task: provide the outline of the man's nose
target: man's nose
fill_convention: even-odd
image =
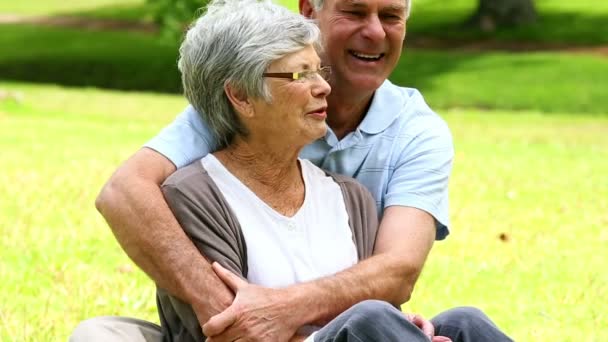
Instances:
[[[370,15],[367,20],[365,26],[362,31],[362,35],[366,38],[373,41],[383,40],[386,36],[382,23],[380,19],[377,15]]]

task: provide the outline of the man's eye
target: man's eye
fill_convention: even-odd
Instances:
[[[389,14],[385,15],[382,17],[388,20],[392,20],[394,21],[396,20],[400,20],[402,19],[401,16],[397,15]]]
[[[346,10],[342,12],[348,15],[357,17],[361,17],[365,16],[365,13],[360,11],[350,11]]]

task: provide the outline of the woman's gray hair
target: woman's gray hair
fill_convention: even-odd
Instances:
[[[247,131],[226,95],[224,89],[224,84],[230,84],[236,91],[249,97],[262,99],[270,103],[271,99],[263,74],[272,62],[312,44],[315,48],[319,49],[319,29],[315,23],[303,17],[267,0],[213,0],[207,7],[205,13],[192,24],[185,37],[179,50],[180,54],[178,65],[182,78],[184,93],[189,102],[200,114],[217,140],[218,148],[228,146],[236,135],[247,136]]]
[[[316,11],[321,10],[322,7],[324,3],[324,0],[308,0],[311,5]],[[406,18],[408,18],[410,14],[411,10],[411,0],[405,0],[406,2]]]

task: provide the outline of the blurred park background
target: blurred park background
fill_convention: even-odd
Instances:
[[[456,304],[480,306],[517,341],[608,341],[608,275],[603,270],[608,258],[608,7],[606,0],[414,0],[404,54],[391,79],[398,84],[420,89],[429,103],[449,123],[454,136],[456,155],[451,187],[452,234],[444,241],[436,243],[411,301],[402,307],[429,316]],[[78,321],[98,315],[129,315],[157,322],[153,283],[127,259],[94,206],[95,195],[116,167],[185,108],[176,65],[181,18],[192,18],[194,5],[172,0],[25,0],[0,2],[0,294],[0,341],[64,341]],[[295,0],[282,0],[283,4],[296,10]]]

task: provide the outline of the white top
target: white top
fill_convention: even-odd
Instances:
[[[200,161],[222,193],[240,223],[246,245],[248,269],[247,279],[251,283],[273,288],[284,287],[296,283],[308,281],[334,274],[355,264],[358,260],[356,249],[348,222],[348,217],[340,187],[320,169],[306,160],[299,160],[301,167],[305,188],[305,201],[295,215],[287,217],[277,212],[260,199],[246,186],[223,166],[211,153]]]

